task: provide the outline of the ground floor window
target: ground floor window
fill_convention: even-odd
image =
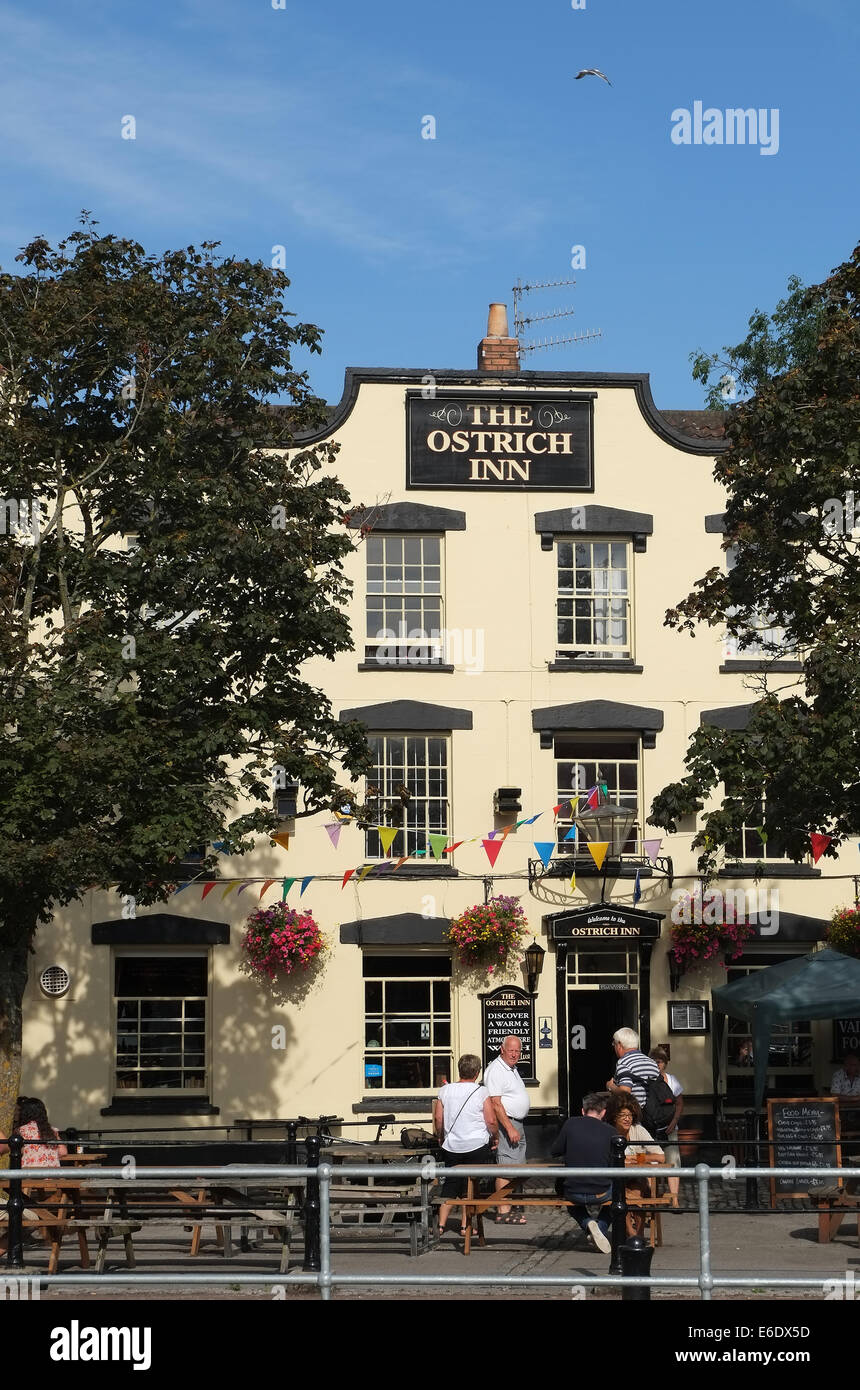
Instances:
[[[364,1067],[366,1089],[387,1091],[437,1088],[451,1079],[451,958],[443,956],[365,954],[363,961],[365,1024],[365,1044]]]
[[[115,1087],[125,1092],[205,1090],[207,1083],[207,1039],[208,953],[173,955],[117,953],[114,960],[115,1050]]]
[[[812,1025],[810,1020],[774,1023],[768,1056],[769,1091],[785,1095],[814,1094]],[[726,1032],[727,1094],[730,1101],[734,1094],[752,1089],[754,1066],[754,1047],[749,1021],[728,1017]],[[727,967],[727,984],[756,971],[794,959],[799,953],[746,953],[740,963]]]

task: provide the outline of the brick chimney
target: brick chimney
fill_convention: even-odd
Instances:
[[[516,372],[520,371],[518,339],[508,336],[507,307],[502,303],[492,303],[489,308],[487,336],[478,344],[477,370],[496,374]]]

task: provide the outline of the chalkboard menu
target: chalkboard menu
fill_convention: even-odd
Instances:
[[[522,1046],[522,1057],[516,1068],[523,1080],[534,1079],[534,998],[517,986],[499,987],[490,994],[481,995],[482,1019],[483,1057],[485,1066],[497,1057],[504,1039],[508,1036],[515,1036],[520,1039]]]
[[[812,1098],[768,1100],[768,1123],[770,1166],[775,1167],[828,1167],[841,1166],[841,1158],[838,1102],[836,1098]],[[771,1178],[771,1200],[773,1205],[779,1198],[804,1197],[812,1190],[833,1185],[836,1180],[826,1175],[819,1178],[799,1177],[795,1179],[790,1176]]]

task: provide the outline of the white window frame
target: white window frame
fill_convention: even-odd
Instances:
[[[555,642],[556,660],[634,660],[634,583],[631,539],[617,536],[593,536],[573,533],[555,537],[556,591],[555,613],[556,617]],[[595,587],[594,573],[606,572],[608,585],[613,582],[607,577],[620,571],[611,564],[594,567],[594,548],[597,544],[609,546],[607,559],[611,562],[613,558],[612,547],[623,547],[626,587],[618,599],[611,596],[617,592],[613,587]],[[584,619],[585,615],[576,616],[576,602],[591,604],[592,635],[596,624],[607,623],[610,640],[602,644],[595,642],[585,643],[576,641],[576,623]],[[576,591],[576,547],[581,545],[590,547],[592,584],[588,590]],[[573,575],[573,587],[563,589],[560,582],[562,545],[571,545],[571,567],[564,566],[565,570],[570,569]],[[623,604],[623,617],[604,616],[599,618],[595,616],[595,608],[600,603]],[[562,621],[572,623],[573,642],[564,643],[559,640],[558,629]],[[626,641],[611,641],[611,629],[618,622],[626,623]],[[562,614],[562,606],[570,604],[572,609],[571,615]]]
[[[209,1094],[212,1074],[211,1035],[212,966],[210,949],[206,947],[127,946],[113,949],[111,964],[112,1040],[111,1075],[111,1095],[125,1098],[186,1097],[200,1098]],[[118,1003],[137,999],[145,1002],[197,1000],[202,996],[118,996],[116,992],[116,962],[121,959],[136,959],[145,957],[171,960],[190,957],[205,958],[207,995],[203,996],[204,1003],[204,1075],[202,1084],[177,1087],[126,1087],[119,1084],[119,1073],[123,1071],[142,1071],[139,1064],[121,1065],[118,1048],[119,1038]],[[153,1069],[167,1071],[200,1071],[199,1067],[183,1067],[181,1060],[178,1066]]]
[[[585,793],[598,782],[606,780],[609,799],[623,805],[630,800],[630,789],[619,789],[617,770],[620,765],[634,766],[636,770],[635,817],[627,843],[624,854],[638,853],[638,841],[635,834],[638,825],[642,824],[644,774],[642,754],[642,740],[634,733],[614,734],[610,732],[569,731],[557,733],[552,743],[556,768],[557,802],[563,802],[581,797],[577,812],[586,809]],[[559,852],[563,849],[572,854],[576,843],[579,854],[587,854],[584,838],[581,834],[576,841],[565,841],[564,837],[574,823],[573,817],[560,815],[555,823]],[[579,753],[575,758],[560,756],[558,752],[558,742],[565,739],[593,747],[595,752],[591,759]],[[561,764],[575,764],[581,785],[568,789],[562,787],[559,769]],[[636,758],[611,758],[612,745],[621,745],[633,741],[639,749]],[[615,765],[616,773],[615,777],[597,776],[590,780],[584,769],[589,762],[596,763],[596,772],[603,774],[604,766]]]
[[[365,613],[365,660],[388,666],[437,666],[445,663],[445,533],[419,532],[394,533],[382,532],[367,538]],[[424,550],[426,541],[437,541],[439,548],[439,569],[438,592],[432,588],[436,581],[425,579],[425,569],[432,567],[425,557]],[[393,548],[400,545],[400,580],[388,578],[388,572],[397,568],[397,562],[388,558],[389,547]],[[420,559],[407,564],[405,547],[411,543],[418,543]],[[406,614],[410,599],[421,610],[416,624],[411,626]],[[382,627],[371,623],[372,604],[382,611]],[[438,600],[438,620],[427,621],[427,612],[435,610]],[[418,578],[407,578],[406,569],[419,570]],[[371,569],[381,569],[381,578],[371,578]],[[381,563],[373,557],[377,547],[381,548]],[[371,584],[382,585],[376,592],[371,592]]]
[[[452,775],[450,734],[418,731],[371,731],[368,735],[368,742],[374,755],[376,741],[381,740],[384,746],[382,777],[376,781],[376,774],[371,774],[367,780],[366,799],[369,805],[379,804],[380,813],[379,825],[399,825],[399,835],[393,842],[388,855],[384,855],[375,827],[366,830],[366,860],[382,860],[393,857],[398,858],[429,846],[429,833],[449,834],[452,821],[450,792]],[[441,742],[444,747],[445,796],[430,797],[429,790],[432,765],[428,761],[430,740]],[[409,740],[422,741],[425,746],[422,766],[428,793],[420,798],[410,785]],[[387,746],[395,740],[403,740],[403,763],[392,763]],[[443,807],[444,825],[430,824],[429,807],[431,802]],[[410,794],[409,802],[403,804],[396,789],[402,784]],[[425,805],[425,814],[421,822],[415,823],[414,809],[421,804]],[[379,788],[378,794],[371,790],[375,786]],[[441,862],[451,862],[451,855]],[[427,861],[433,862],[428,852]]]
[[[453,1000],[453,977],[451,973],[437,974],[417,972],[392,975],[365,975],[362,965],[362,1013],[364,1033],[363,1066],[379,1062],[384,1069],[379,1085],[371,1086],[365,1069],[363,1076],[364,1090],[370,1094],[376,1091],[384,1093],[393,1092],[437,1091],[440,1083],[435,1076],[435,1062],[444,1055],[446,1064],[445,1073],[448,1081],[453,1080],[451,1070],[454,1065],[453,1036],[454,1021]],[[404,1022],[424,1021],[423,1010],[386,1010],[386,986],[390,984],[406,984],[411,982],[429,985],[430,1009],[426,1017],[430,1033],[430,1038],[415,1045],[401,1044],[387,1044],[385,1037],[386,1021],[399,1019]],[[418,1060],[429,1055],[431,1081],[427,1085],[410,1082],[403,1086],[389,1084],[386,1078],[386,1058],[394,1058]],[[367,1010],[367,986],[373,984],[382,985],[382,1011]],[[435,1010],[433,985],[444,981],[448,987],[448,1010]],[[448,1022],[449,1044],[438,1044],[434,1038],[436,1022]],[[408,959],[408,953],[391,950],[364,953],[367,957]],[[382,1044],[376,1048],[368,1045],[367,1030],[379,1026],[382,1030]],[[432,956],[444,956],[446,952],[434,950]],[[413,953],[416,962],[420,956],[427,953]]]

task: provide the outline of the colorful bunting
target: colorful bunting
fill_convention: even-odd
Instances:
[[[656,839],[646,839],[642,842],[645,853],[652,865],[655,865],[662,843],[662,838]]]
[[[358,878],[360,882],[371,873],[374,867],[373,863],[366,865],[359,871]]]
[[[813,858],[813,863],[816,864],[831,843],[832,837],[819,832],[812,832],[809,837],[811,842]]]
[[[266,880],[261,889],[259,897],[261,901],[270,887],[277,881],[274,877]]]
[[[764,828],[765,827],[760,827],[756,830],[763,844],[766,845],[768,841],[768,834]]]
[[[556,848],[555,842],[533,842],[536,850],[545,868],[548,867],[552,856]]]
[[[558,804],[553,807],[553,813],[557,816],[561,815],[566,816],[571,803],[567,801]]]
[[[502,847],[503,841],[495,841],[488,839],[484,839],[482,843],[492,868],[494,866]]]
[[[300,897],[302,897],[307,887],[312,880],[316,876],[310,875],[312,876],[307,876],[302,879],[300,891]]]
[[[212,848],[216,853],[220,853],[223,849],[226,842],[220,841],[218,842],[212,842]]]
[[[244,892],[248,888],[252,886],[251,880],[249,880],[243,883],[242,883],[237,892],[237,896]]]
[[[343,876],[342,883],[342,891],[346,884],[353,875],[354,875],[355,871],[354,869],[347,869]]]
[[[449,845],[444,849],[443,854],[451,854],[465,842],[461,840]]]
[[[576,841],[578,838],[578,829],[574,824],[564,837],[565,841],[571,840]]]
[[[598,870],[601,869],[609,848],[609,842],[592,842],[588,841],[587,847]]]
[[[174,896],[189,886],[189,882],[187,881],[180,884],[174,891]]]
[[[238,880],[228,883],[221,896],[223,900],[238,887]]]
[[[449,838],[447,834],[431,833],[428,836],[434,860],[439,860],[447,844]]]
[[[523,825],[533,824],[544,813],[538,813],[527,819],[518,822],[518,826]]]
[[[337,849],[342,827],[341,823],[335,822],[325,823],[324,828],[328,834],[333,847]]]
[[[283,880],[282,891],[282,901],[285,901],[291,888],[296,880],[294,878],[286,878]]]
[[[640,872],[637,868],[633,894],[633,902],[634,906],[638,903],[641,898],[642,894],[640,880]]]
[[[408,854],[407,856],[402,856],[393,867],[395,871],[409,858]]]
[[[569,891],[571,894],[576,891],[576,875],[574,872],[571,877]]]
[[[587,803],[588,808],[593,809],[597,808],[600,804],[600,793],[599,789],[596,785],[590,792],[588,796]]]
[[[217,880],[204,885],[201,897],[201,900],[205,899],[209,893],[217,886]]]
[[[286,832],[278,832],[271,836],[272,842],[277,844],[285,850],[289,850],[290,834]]]
[[[399,832],[399,827],[387,827],[379,826],[375,828],[378,834],[384,855],[388,855],[394,840]]]

